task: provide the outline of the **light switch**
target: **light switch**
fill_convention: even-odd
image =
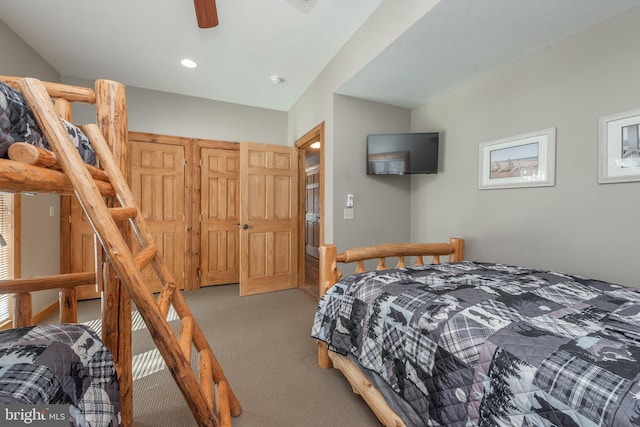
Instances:
[[[49,211],[49,215],[50,217],[54,217],[55,215],[55,208],[52,206],[50,206]]]
[[[354,209],[352,208],[345,208],[344,211],[344,219],[346,220],[350,220],[354,219]]]
[[[354,205],[354,195],[350,193],[346,195],[348,196],[347,197],[346,206],[349,207],[353,207]]]

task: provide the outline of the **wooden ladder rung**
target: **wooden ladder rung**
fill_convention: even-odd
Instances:
[[[190,361],[191,357],[191,353],[193,332],[193,318],[189,316],[182,318],[180,326],[178,341],[183,354],[186,360]]]
[[[167,314],[173,298],[173,294],[176,288],[174,282],[170,282],[165,285],[157,298],[157,304],[162,315],[162,316],[166,318]]]
[[[135,218],[138,213],[138,209],[135,207],[115,207],[113,208],[109,208],[109,211],[114,220],[118,221],[119,220],[123,220]]]
[[[154,245],[150,245],[145,248],[138,253],[135,258],[135,262],[138,268],[141,270],[145,267],[153,260],[157,253],[157,247]]]

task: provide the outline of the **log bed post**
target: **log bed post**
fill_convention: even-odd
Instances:
[[[31,293],[27,292],[20,292],[14,294],[13,298],[14,302],[14,327],[17,328],[27,327],[33,325],[32,314],[32,298]]]
[[[320,254],[319,273],[319,295],[321,296],[334,284],[339,280],[340,273],[337,267],[337,249],[336,245],[322,245],[319,249]],[[318,349],[318,364],[323,368],[331,368],[333,365],[329,357],[327,344],[321,341],[317,341]]]
[[[460,262],[464,260],[464,239],[460,238],[450,238],[450,245],[453,251],[449,257],[449,262]]]
[[[78,323],[77,312],[77,300],[76,291],[73,287],[71,288],[66,288],[60,289],[59,294],[60,319],[61,323]]]
[[[131,329],[131,303],[130,298],[112,266],[106,264],[103,272],[104,284],[102,299],[103,340],[112,353],[116,364],[120,366],[131,366],[132,362]],[[128,125],[125,86],[119,83],[108,80],[97,80],[95,84],[96,102],[96,122],[112,151],[113,156],[119,163],[120,170],[126,180],[128,176]],[[131,427],[133,422],[132,369],[120,369],[120,384],[122,427]],[[126,242],[131,246],[130,229],[127,225],[121,224],[119,228]],[[102,251],[102,247],[97,243],[95,252]]]

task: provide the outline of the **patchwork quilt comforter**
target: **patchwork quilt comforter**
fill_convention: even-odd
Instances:
[[[42,148],[51,149],[33,114],[29,108],[22,94],[0,81],[0,157],[7,158],[7,151],[10,145],[16,142],[26,142]],[[85,163],[95,165],[96,161],[95,153],[86,135],[77,127],[67,121],[61,120],[67,130],[74,144]]]
[[[344,278],[319,300],[311,336],[326,342],[333,351],[354,356],[362,366],[380,376],[399,396],[410,404],[420,418],[419,426],[640,426],[640,290],[573,275],[503,265],[465,261],[458,263],[432,265],[358,274]]]
[[[82,325],[67,324],[63,325],[46,325],[0,331],[0,404],[69,404],[70,425],[98,427],[105,426],[115,427],[120,425],[120,410],[119,387],[113,360],[110,353],[92,330]]]

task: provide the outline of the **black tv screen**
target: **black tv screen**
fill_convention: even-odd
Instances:
[[[377,134],[371,134],[367,136],[367,174],[372,175],[436,174],[438,167],[439,132],[423,132],[421,133]]]

